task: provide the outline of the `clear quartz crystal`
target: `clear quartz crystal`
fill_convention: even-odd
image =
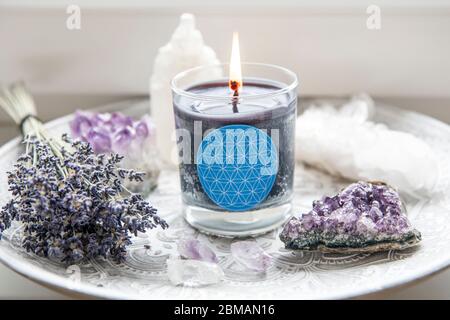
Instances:
[[[158,133],[156,137],[156,143],[159,150],[159,154],[165,165],[174,166],[172,155],[172,149],[176,147],[171,138],[174,133],[174,122],[171,104],[172,98],[170,87],[170,80],[178,73],[193,67],[201,65],[215,65],[219,63],[216,54],[213,49],[205,44],[201,32],[196,28],[195,21],[195,17],[191,14],[184,13],[180,18],[180,23],[172,35],[170,40],[167,44],[160,48],[154,62],[153,73],[150,80],[151,112],[157,126]],[[200,75],[196,80],[197,81],[208,79],[212,77],[222,78],[222,68],[215,68],[209,73]]]
[[[256,241],[237,241],[239,242],[232,243],[230,249],[234,260],[248,269],[259,272],[265,272],[272,264],[272,257],[267,253],[258,245]]]
[[[368,96],[362,95],[355,97],[340,108],[329,104],[313,106],[304,111],[297,121],[296,134],[296,159],[320,168],[331,174],[344,177],[352,180],[383,181],[396,187],[403,192],[414,194],[421,196],[432,193],[438,179],[438,162],[434,150],[423,140],[410,133],[391,129],[382,123],[374,122],[375,106],[373,101]]]
[[[152,191],[157,187],[159,175],[160,175],[160,162],[158,158],[157,150],[152,148],[151,146],[144,146],[138,151],[134,152],[134,157],[132,156],[133,152],[128,152],[122,161],[122,167],[135,170],[141,172],[145,173],[142,181],[128,181],[126,184],[127,189],[133,192],[141,193],[145,197]]]
[[[172,284],[190,287],[196,287],[216,284],[222,281],[224,277],[224,274],[221,268],[217,264],[203,261],[196,260],[174,259],[172,258],[167,260],[167,271],[169,279]]]

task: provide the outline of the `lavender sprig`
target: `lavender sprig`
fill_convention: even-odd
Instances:
[[[167,228],[167,223],[158,216],[155,209],[140,195],[129,192],[123,185],[124,180],[142,181],[142,173],[120,168],[119,164],[122,157],[116,154],[104,155],[95,155],[90,144],[79,141],[72,141],[65,135],[59,140],[52,139],[37,120],[32,118],[25,125],[25,153],[19,157],[12,171],[8,173],[8,185],[13,197],[0,211],[0,239],[3,231],[9,228],[14,220],[21,221],[24,226],[23,248],[36,254],[68,263],[77,263],[89,258],[101,257],[110,258],[117,262],[122,262],[126,255],[126,248],[131,242],[131,235],[158,227]],[[4,96],[0,96],[0,104],[16,121],[24,116],[20,113],[29,106],[18,102],[31,101],[23,88],[14,87],[15,91],[4,92]],[[123,195],[128,192],[128,196]]]
[[[138,194],[131,194],[127,197],[121,196],[124,189],[122,183],[124,179],[141,181],[143,177],[141,173],[119,168],[118,165],[122,157],[116,154],[106,155],[95,155],[88,143],[77,141],[71,143],[73,151],[61,149],[61,158],[54,155],[50,147],[36,138],[29,138],[26,142],[28,152],[20,157],[12,172],[7,173],[9,188],[14,198],[5,205],[0,213],[0,233],[10,226],[13,220],[23,221],[25,227],[24,232],[23,245],[27,250],[39,255],[56,259],[69,263],[79,262],[86,258],[94,258],[98,256],[109,257],[118,262],[123,261],[126,254],[126,246],[130,244],[130,233],[135,234],[160,226],[165,229],[168,224],[156,214],[156,210]],[[63,136],[64,141],[69,142],[67,136]]]

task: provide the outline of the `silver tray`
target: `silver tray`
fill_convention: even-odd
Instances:
[[[304,252],[292,252],[284,249],[278,237],[279,230],[261,236],[256,239],[274,258],[274,263],[266,275],[261,275],[241,269],[230,257],[229,248],[233,240],[204,235],[189,227],[180,216],[181,203],[177,171],[162,171],[157,189],[148,198],[170,225],[167,231],[158,230],[137,236],[129,248],[126,262],[119,265],[104,259],[91,260],[82,265],[67,266],[53,262],[26,252],[20,245],[21,225],[17,224],[6,232],[0,243],[0,261],[13,270],[29,278],[45,285],[78,294],[104,298],[149,299],[323,299],[354,297],[405,284],[444,269],[450,264],[450,126],[420,114],[404,111],[393,107],[377,105],[376,120],[394,129],[411,132],[428,142],[439,157],[440,179],[438,183],[439,192],[431,198],[418,198],[404,196],[410,220],[422,232],[423,241],[417,248],[401,251],[392,250],[375,254],[327,254]],[[169,283],[166,272],[166,259],[172,254],[176,254],[176,240],[187,233],[206,242],[216,251],[225,274],[225,279],[221,284],[199,288],[176,287]],[[294,206],[297,212],[303,212],[310,208],[312,201],[326,194],[333,194],[349,182],[327,175],[312,168],[299,165],[296,169]],[[6,180],[6,171],[10,169],[21,151],[20,141],[17,137],[0,148],[0,204],[4,204],[9,197]],[[148,101],[134,100],[110,105],[101,109],[122,110],[134,115],[145,112]],[[54,133],[59,134],[68,130],[69,115],[51,122],[46,125]]]

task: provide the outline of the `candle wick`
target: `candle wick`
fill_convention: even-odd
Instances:
[[[240,86],[239,82],[234,80],[230,80],[229,82],[229,86],[230,88],[233,92],[232,104],[233,108],[233,113],[237,113],[239,112],[238,109],[237,105],[238,105],[239,90],[239,86]]]
[[[239,94],[238,90],[234,90],[232,101],[233,111],[233,113],[238,113],[239,111],[237,106],[238,104],[238,100]]]

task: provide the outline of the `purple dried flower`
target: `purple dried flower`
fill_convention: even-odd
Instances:
[[[178,251],[181,257],[188,259],[199,260],[214,263],[218,263],[218,259],[215,253],[205,244],[196,239],[183,239],[178,241],[177,245]]]
[[[0,236],[3,231],[11,226],[13,220],[22,221],[24,228],[23,247],[35,254],[63,261],[70,264],[101,256],[120,262],[125,259],[127,246],[131,243],[131,235],[157,227],[167,228],[167,223],[156,214],[156,210],[138,194],[124,195],[123,181],[127,180],[134,181],[142,181],[142,173],[117,167],[122,157],[116,154],[104,155],[96,155],[89,144],[79,141],[71,142],[66,136],[62,136],[64,141],[71,144],[71,152],[61,146],[56,148],[52,141],[41,141],[31,137],[26,140],[28,153],[20,157],[12,172],[8,173],[9,190],[14,197],[0,210]],[[58,149],[58,155],[54,154]]]

